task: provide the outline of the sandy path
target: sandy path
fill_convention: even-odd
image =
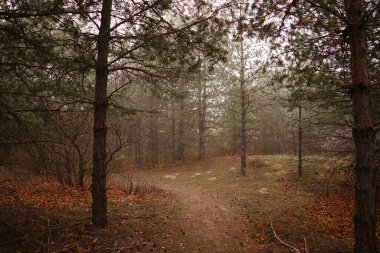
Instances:
[[[204,191],[189,189],[188,186],[181,188],[166,188],[174,193],[177,199],[183,206],[181,215],[182,219],[179,226],[183,226],[184,231],[189,234],[193,241],[189,248],[190,252],[245,252],[251,248],[246,226],[243,221],[243,218],[237,211],[221,200],[211,196]]]
[[[295,178],[295,161],[282,156],[271,156],[255,163],[254,167],[249,169],[247,178],[239,176],[239,160],[212,160],[185,165],[169,169],[135,171],[134,179],[140,179],[148,185],[152,184],[174,194],[168,200],[168,205],[176,210],[170,218],[171,224],[169,228],[176,235],[170,238],[175,245],[164,252],[290,252],[287,247],[279,243],[274,237],[270,224],[272,222],[277,234],[286,242],[299,249],[304,248],[304,239],[307,239],[307,243],[314,252],[348,252],[344,249],[352,248],[352,243],[349,238],[334,237],[337,230],[336,226],[316,220],[309,214],[311,206],[315,201],[314,184],[315,169],[313,164],[305,169],[305,179],[301,181]],[[176,250],[177,245],[181,245],[181,251]],[[173,231],[182,231],[179,234]]]
[[[158,173],[147,175],[142,175],[146,180],[149,175],[148,180],[169,192],[173,193],[174,197],[181,208],[179,210],[180,219],[175,223],[180,227],[186,237],[184,248],[186,252],[226,252],[230,253],[239,252],[252,252],[252,248],[254,244],[247,231],[249,231],[247,221],[237,208],[230,205],[230,201],[217,195],[215,191],[209,188],[208,180],[215,178],[220,179],[219,170],[228,171],[231,166],[237,162],[229,161],[228,164],[223,164],[223,168],[212,169],[208,171],[201,167],[192,167],[191,169],[181,168],[175,170],[171,173],[167,171],[163,173]],[[204,184],[199,184],[200,180]]]

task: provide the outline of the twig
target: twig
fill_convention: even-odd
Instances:
[[[285,246],[286,246],[291,249],[295,252],[297,253],[301,253],[300,250],[299,250],[296,248],[288,244],[281,239],[276,233],[273,227],[272,221],[270,221],[271,227],[275,237],[279,242]]]
[[[347,125],[353,129],[358,129],[358,126],[354,125],[350,123]]]
[[[121,248],[116,252],[119,253],[124,249],[126,248],[123,247]]]
[[[304,238],[304,245],[305,253],[309,253],[308,250],[306,238]]]

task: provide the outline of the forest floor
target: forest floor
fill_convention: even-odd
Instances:
[[[306,158],[303,179],[299,180],[296,176],[296,160],[288,156],[261,156],[252,158],[245,178],[239,175],[239,160],[235,157],[222,157],[173,167],[169,169],[132,170],[124,174],[109,174],[111,184],[120,186],[109,190],[109,224],[106,229],[97,229],[91,225],[90,200],[89,193],[74,189],[55,190],[49,185],[48,195],[44,197],[40,192],[48,190],[35,185],[23,188],[22,194],[10,201],[7,197],[0,198],[0,238],[0,252],[176,252],[293,252],[287,244],[293,246],[301,252],[318,252],[350,252],[353,248],[353,196],[351,182],[344,179],[344,173],[331,173],[331,168],[344,167],[347,163],[339,159],[316,157]],[[11,184],[1,192],[16,191]]]

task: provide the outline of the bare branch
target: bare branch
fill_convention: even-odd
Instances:
[[[276,234],[276,230],[275,232],[272,222],[273,221],[270,221],[271,227],[275,237],[280,243],[289,248],[295,252],[297,253],[301,253],[301,251],[285,242]]]

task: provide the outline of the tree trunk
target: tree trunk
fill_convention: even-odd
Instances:
[[[242,176],[246,176],[246,161],[247,153],[246,148],[247,150],[246,131],[246,98],[245,81],[246,83],[245,76],[245,67],[244,46],[243,35],[241,35],[240,48],[240,96],[241,112],[240,110],[241,116],[241,146],[240,150],[241,170],[241,174]]]
[[[181,98],[179,102],[180,103],[179,114],[183,116],[179,118],[178,133],[178,141],[177,156],[177,160],[181,161],[183,164],[185,161],[185,154],[184,156],[185,151],[184,136],[184,112],[185,105],[184,102],[184,98]]]
[[[78,174],[77,183],[79,187],[83,189],[84,185],[84,172],[85,160],[84,155],[85,157],[85,152],[83,152],[83,155],[79,145],[76,141],[76,139],[72,140],[72,139],[70,140],[76,151],[78,156]]]
[[[302,129],[302,108],[300,105],[298,108],[298,177],[302,178],[302,161],[303,157],[302,146],[303,142]]]
[[[158,132],[158,128],[157,115],[155,114],[150,116],[150,158],[151,166],[157,166],[159,161],[159,145]]]
[[[292,141],[293,155],[296,156],[297,154],[297,141],[296,130],[294,129],[291,130],[292,136]]]
[[[232,116],[232,124],[233,122],[232,129],[232,142],[230,150],[230,152],[232,155],[236,155],[240,149],[240,143],[239,138],[240,140],[240,133],[239,135],[240,130],[239,127],[236,122],[239,122],[239,119],[236,119],[235,113],[233,111]]]
[[[356,150],[356,164],[355,168],[356,178],[356,204],[355,227],[355,253],[373,253],[378,251],[376,232],[375,176],[375,169],[376,165],[375,158],[375,133],[371,118],[371,114],[369,88],[369,83],[367,69],[367,58],[366,60],[367,48],[365,30],[364,24],[365,20],[363,5],[363,0],[346,0],[346,11],[349,24],[347,28],[348,33],[351,58],[351,76],[352,80],[351,93],[351,97],[353,104],[353,115],[354,123],[353,134]]]
[[[140,116],[137,117],[136,128],[136,161],[140,169],[144,167],[143,141],[142,126],[142,120]]]
[[[171,150],[172,162],[175,162],[176,158],[176,126],[175,107],[175,103],[174,92],[172,92],[171,107],[171,148],[170,146]]]
[[[206,86],[201,83],[200,84],[198,88],[198,115],[199,145],[198,160],[203,160],[205,156],[205,117],[207,108],[206,93]]]
[[[97,43],[96,77],[95,90],[94,118],[93,135],[93,163],[92,186],[92,218],[93,224],[104,228],[108,222],[107,219],[107,207],[106,184],[107,162],[106,141],[107,133],[106,114],[108,101],[107,96],[108,68],[108,59],[110,36],[110,26],[112,6],[112,0],[102,0],[101,21]]]
[[[79,165],[78,172],[78,183],[79,187],[83,189],[84,187],[84,164],[83,160],[81,160]]]

